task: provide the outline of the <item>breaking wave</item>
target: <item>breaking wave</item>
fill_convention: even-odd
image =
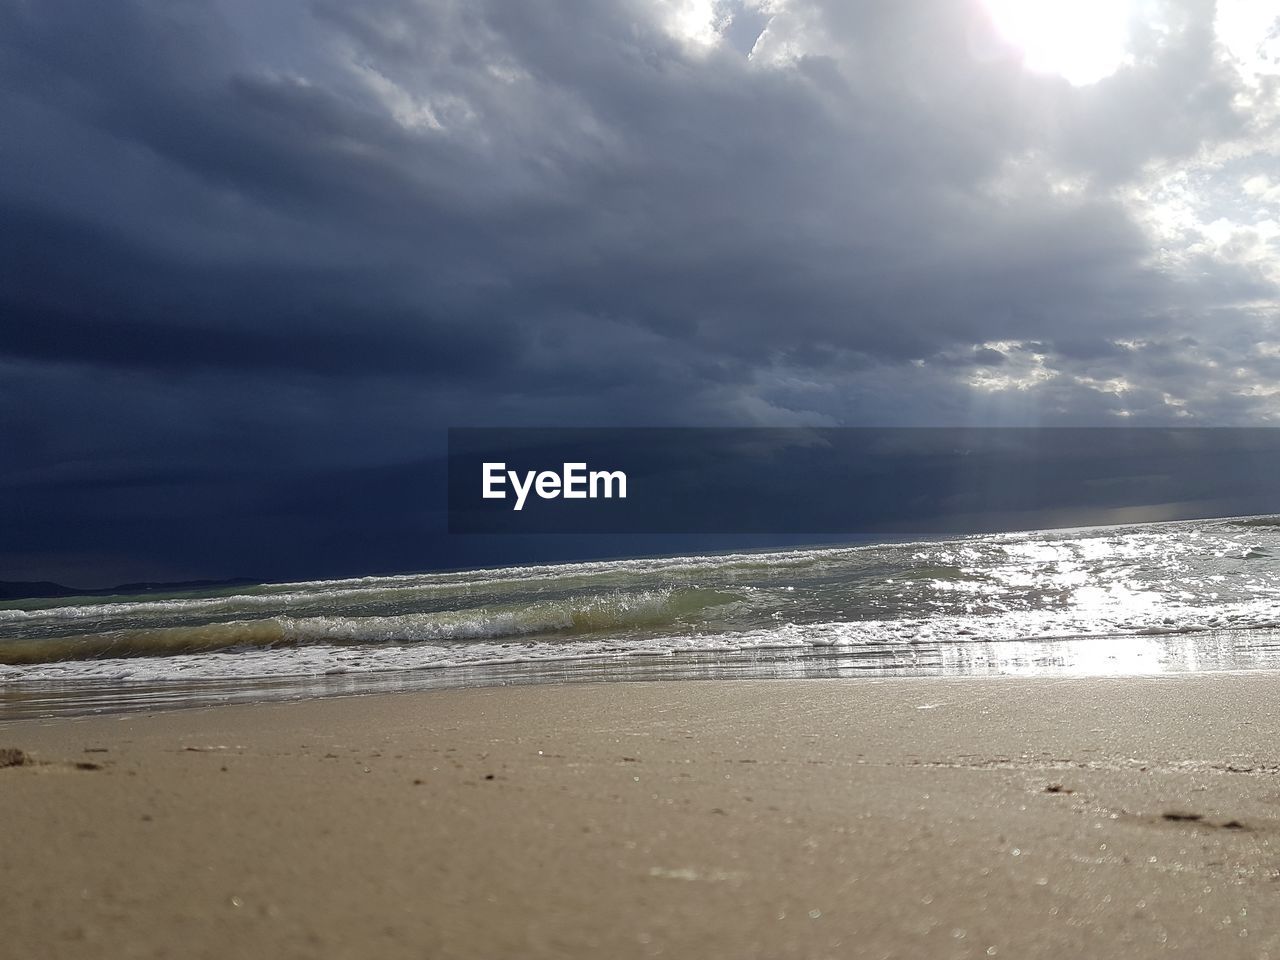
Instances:
[[[67,598],[0,602],[0,691],[29,704],[81,683],[123,699],[150,683],[171,684],[174,699],[256,683],[425,672],[467,683],[492,681],[500,664],[600,664],[602,679],[617,678],[627,662],[678,675],[680,661],[697,660],[695,675],[747,675],[759,663],[795,659],[829,675],[854,663],[965,664],[964,669],[1014,671],[1027,656],[1064,670],[1069,661],[1092,671],[1194,668],[1207,662],[1280,664],[1280,518],[1243,518],[748,553],[622,560],[249,586],[182,594]]]
[[[25,665],[74,660],[191,654],[246,648],[268,648],[314,644],[408,644],[424,642],[445,643],[558,634],[565,637],[631,629],[669,627],[712,608],[738,602],[740,597],[729,592],[695,589],[618,592],[559,601],[549,601],[506,609],[486,608],[434,613],[413,613],[394,616],[353,617],[333,615],[300,618],[286,616],[140,629],[125,629],[66,636],[7,640],[0,643],[0,664]]]

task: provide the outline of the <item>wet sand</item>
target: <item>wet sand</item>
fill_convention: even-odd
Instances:
[[[13,957],[698,958],[861,957],[1280,957],[1280,673],[1257,672],[1118,679],[919,679],[621,683],[476,689],[0,724],[1,953]]]

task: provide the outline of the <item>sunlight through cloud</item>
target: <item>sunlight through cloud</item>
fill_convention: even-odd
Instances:
[[[1075,86],[1093,84],[1114,73],[1129,60],[1128,47],[1132,12],[1129,3],[1118,0],[984,0],[993,23],[999,34],[1019,50],[1025,67],[1033,72],[1059,75]]]

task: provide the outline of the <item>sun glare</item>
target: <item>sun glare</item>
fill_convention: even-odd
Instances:
[[[1035,72],[1060,75],[1075,86],[1091,85],[1113,73],[1126,62],[1130,27],[1131,6],[1123,0],[984,0],[993,24],[1001,36],[1020,51],[1024,66]]]

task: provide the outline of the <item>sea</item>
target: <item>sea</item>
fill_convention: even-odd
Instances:
[[[259,585],[177,593],[6,601],[0,604],[0,719],[512,683],[687,679],[1003,675],[1129,675],[1280,667],[1280,517],[1271,516],[1015,533],[780,551],[616,560]]]

